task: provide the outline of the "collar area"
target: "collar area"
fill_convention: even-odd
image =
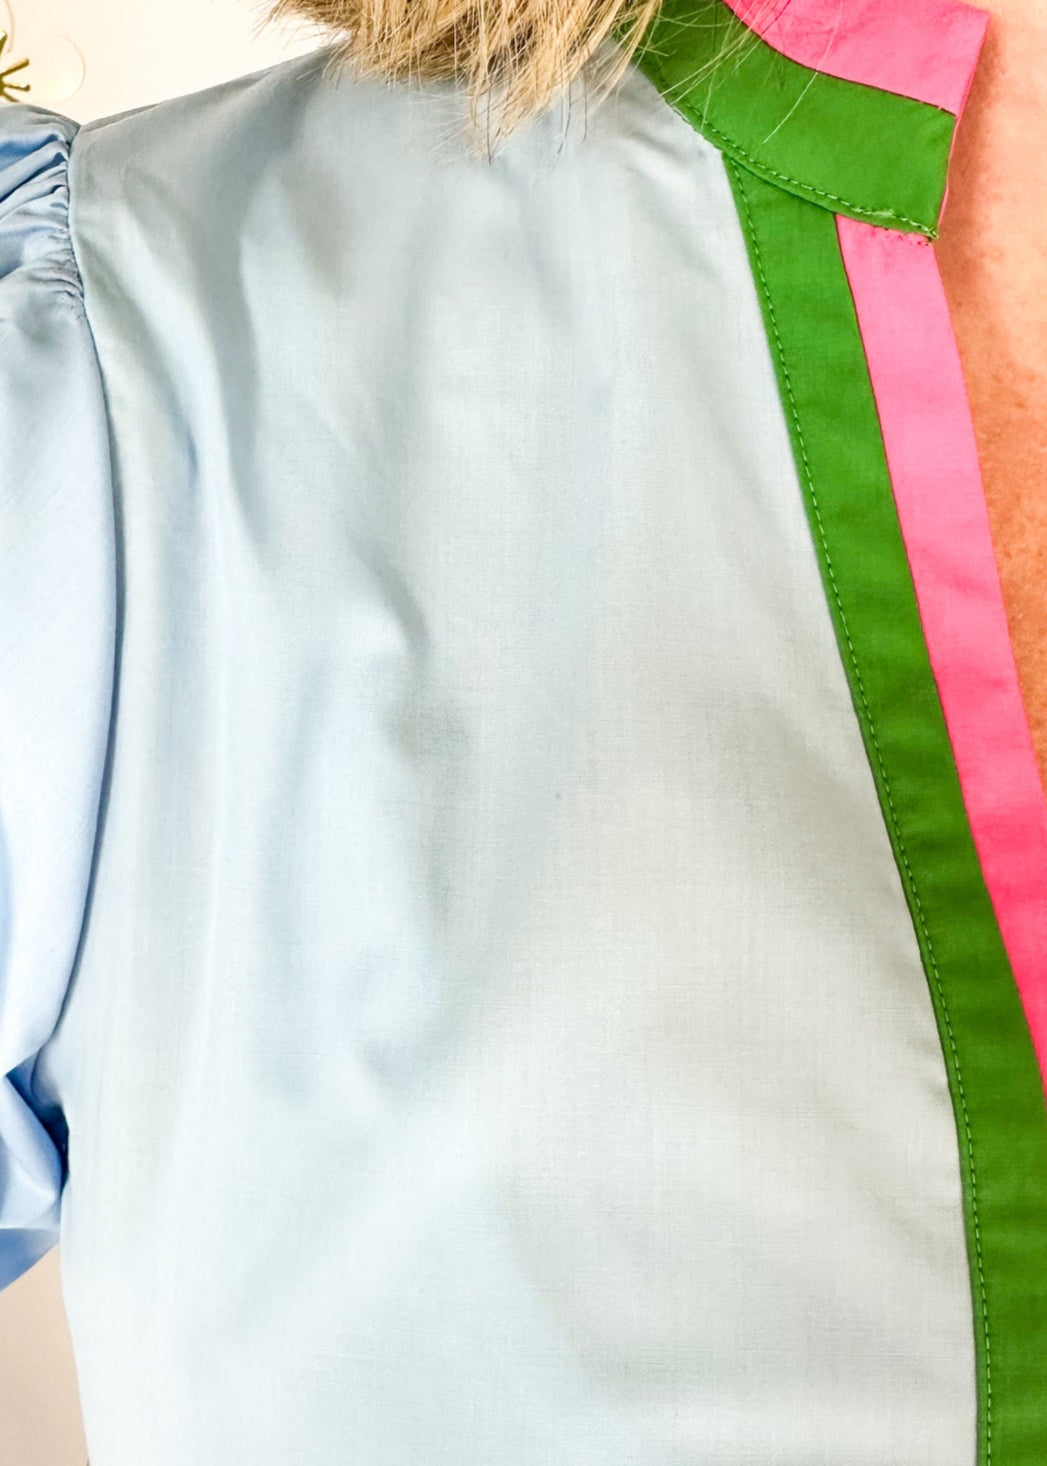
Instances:
[[[961,0],[664,0],[633,59],[674,108],[724,153],[760,177],[829,210],[879,225],[936,238],[947,191],[949,163],[957,124],[964,109],[990,17],[988,11]]]

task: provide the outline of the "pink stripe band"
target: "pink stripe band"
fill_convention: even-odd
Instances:
[[[837,229],[871,377],[902,534],[912,572],[922,624],[977,852],[1021,998],[1044,1080],[1047,1085],[1047,806],[1021,693],[998,575],[964,377],[934,248],[927,238],[838,217]]]
[[[958,116],[963,110],[990,13],[963,0],[725,0],[735,14],[772,47],[794,61],[836,77],[896,93],[939,107]]]

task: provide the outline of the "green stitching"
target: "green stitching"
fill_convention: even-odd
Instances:
[[[892,221],[909,226],[933,240],[939,237],[938,229],[888,208],[880,209],[866,207],[791,177],[754,158],[713,125],[696,106],[685,98],[673,101],[669,97],[671,85],[653,57],[653,52],[645,52],[643,63],[637,58],[637,65],[642,70],[646,65],[656,78],[659,89],[673,107],[690,120],[698,131],[720,143],[730,156],[750,165],[754,172],[803,191],[804,196],[812,194],[835,205],[841,205],[855,215],[876,222]]]
[[[797,406],[793,391],[770,289],[763,267],[759,241],[739,168],[728,158],[724,165],[733,176],[744,208],[746,230],[751,241],[756,270],[772,329],[776,351],[785,387],[828,575],[866,723],[883,784],[892,827],[929,960],[953,1058],[964,1128],[971,1187],[971,1204],[985,1361],[986,1413],[986,1466],[992,1466],[992,1396],[990,1335],[977,1198],[977,1178],[973,1142],[960,1062],[948,1005],[916,882],[899,828],[897,814],[870,707],[836,581]]]

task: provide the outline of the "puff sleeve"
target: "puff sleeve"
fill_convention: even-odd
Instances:
[[[0,1289],[15,1280],[57,1242],[65,1164],[63,1123],[33,1091],[34,1064],[39,1050],[54,1029],[70,979],[82,925],[97,831],[112,699],[116,608],[114,524],[107,423],[101,380],[69,228],[69,155],[79,123],[28,103],[0,103]]]

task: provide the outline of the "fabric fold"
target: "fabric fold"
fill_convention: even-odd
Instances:
[[[0,582],[0,1288],[21,1275],[57,1241],[64,1158],[43,1118],[45,1102],[33,1088],[33,1063],[56,1023],[74,964],[92,862],[112,700],[116,613],[114,524],[106,411],[93,340],[84,308],[68,224],[68,159],[77,124],[43,108],[16,103],[0,112],[0,546],[5,570]]]

